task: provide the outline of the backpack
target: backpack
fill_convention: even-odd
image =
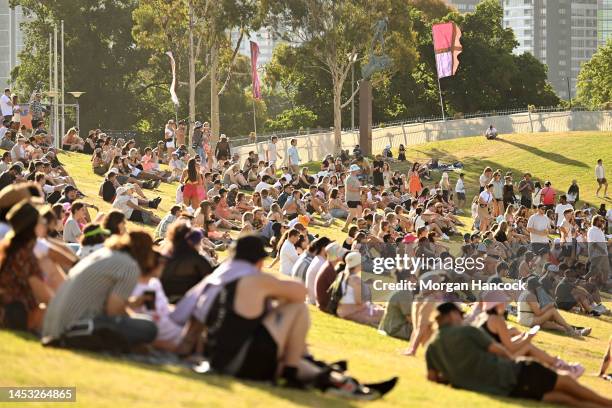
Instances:
[[[327,294],[329,295],[329,301],[324,311],[328,313],[333,315],[337,315],[337,310],[339,303],[342,298],[344,294],[344,283],[347,278],[345,273],[341,271],[336,277],[334,281],[327,290]]]

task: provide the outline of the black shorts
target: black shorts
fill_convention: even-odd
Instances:
[[[236,374],[236,377],[250,380],[261,381],[272,381],[275,379],[278,365],[278,347],[274,339],[270,334],[265,326],[260,325],[253,334],[248,350],[241,367]]]
[[[607,183],[607,182],[606,178],[598,178],[597,181],[598,185],[601,186]]]
[[[555,303],[558,309],[564,310],[565,311],[569,311],[574,308],[577,304],[578,303],[574,300],[564,300],[562,301],[556,300]]]
[[[456,191],[457,198],[460,200],[465,200],[466,198],[465,193],[457,192]]]
[[[129,219],[129,220],[134,222],[145,223],[144,217],[143,216],[143,212],[137,209],[134,209]]]
[[[347,206],[350,208],[357,208],[362,205],[360,201],[347,201]]]
[[[510,394],[510,397],[537,400],[541,400],[545,394],[553,390],[556,384],[558,375],[553,371],[534,361],[529,360],[518,362],[520,367],[517,377],[517,384]]]
[[[286,214],[286,216],[288,220],[292,220],[295,219],[298,215],[298,213],[294,213],[290,214]]]

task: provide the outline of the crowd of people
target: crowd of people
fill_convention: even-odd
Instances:
[[[413,357],[421,345],[425,347],[429,379],[476,391],[584,406],[611,406],[611,402],[577,383],[585,368],[550,355],[530,342],[538,328],[559,331],[578,338],[590,335],[590,328],[572,326],[558,310],[582,313],[594,318],[611,312],[602,304],[601,293],[610,290],[610,253],[606,239],[612,211],[579,204],[579,189],[575,180],[566,192],[557,192],[548,180],[541,185],[528,172],[516,183],[511,172],[484,168],[478,186],[469,186],[460,164],[413,163],[405,173],[391,169],[408,158],[402,145],[397,160],[388,145],[382,154],[367,158],[359,147],[326,157],[315,171],[302,162],[296,138],[290,141],[287,151],[279,151],[276,136],[243,159],[234,153],[225,134],[215,141],[207,123],[196,122],[189,138],[186,123],[169,120],[156,146],[140,146],[133,140],[115,139],[95,129],[81,140],[78,128],[70,128],[61,141],[61,150],[90,155],[92,173],[100,177],[99,197],[108,204],[104,210],[94,206],[65,168],[40,120],[33,130],[22,129],[6,116],[0,147],[7,150],[0,164],[0,327],[36,332],[46,346],[139,353],[155,350],[208,363],[213,371],[248,379],[276,382],[295,388],[315,388],[346,397],[368,400],[380,397],[394,388],[398,378],[367,385],[346,374],[346,362],[325,363],[312,357],[305,342],[310,323],[310,305],[345,320],[378,328],[379,333],[409,341],[405,354]],[[381,275],[399,282],[525,282],[527,289],[517,294],[466,290],[454,292],[397,290],[381,302],[372,284],[377,259],[401,256],[441,259],[471,258],[482,262],[462,273],[446,268],[422,266],[413,270],[392,267]],[[162,182],[176,186],[176,195],[163,218],[155,213],[162,200],[155,192]],[[506,316],[513,314],[520,325],[536,329],[525,332],[507,326]],[[597,184],[608,194],[602,161],[596,168]],[[480,187],[471,204],[472,219],[463,216],[466,198]],[[345,235],[339,240],[320,232],[332,225]],[[280,277],[263,271],[278,265]],[[154,227],[153,234],[133,224]],[[453,244],[461,239],[459,254]],[[528,356],[529,362],[514,361]]]

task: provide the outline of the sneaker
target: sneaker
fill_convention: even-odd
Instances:
[[[449,241],[450,239],[448,235],[446,234],[442,234],[442,237],[441,238],[446,241]]]
[[[593,310],[595,310],[601,314],[602,315],[610,315],[610,310],[606,308],[603,304],[598,304],[593,307]]]
[[[587,314],[591,316],[597,317],[601,316],[601,313],[595,309],[593,309]]]
[[[585,337],[589,335],[590,334],[592,329],[588,327],[586,327],[582,329],[577,332],[582,336],[586,336]]]
[[[585,368],[579,363],[569,363],[571,364],[566,364],[568,373],[572,378],[577,379],[581,376],[582,376],[585,370]]]
[[[348,377],[341,383],[335,383],[328,388],[325,392],[332,395],[348,399],[367,401],[371,401],[381,397],[381,393],[366,386],[360,385],[355,379]]]

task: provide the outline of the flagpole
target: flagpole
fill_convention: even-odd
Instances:
[[[441,90],[441,86],[439,74],[438,77],[437,82],[438,80],[439,93],[441,110],[442,114],[443,121],[445,121],[445,113],[444,109],[443,98]]]

